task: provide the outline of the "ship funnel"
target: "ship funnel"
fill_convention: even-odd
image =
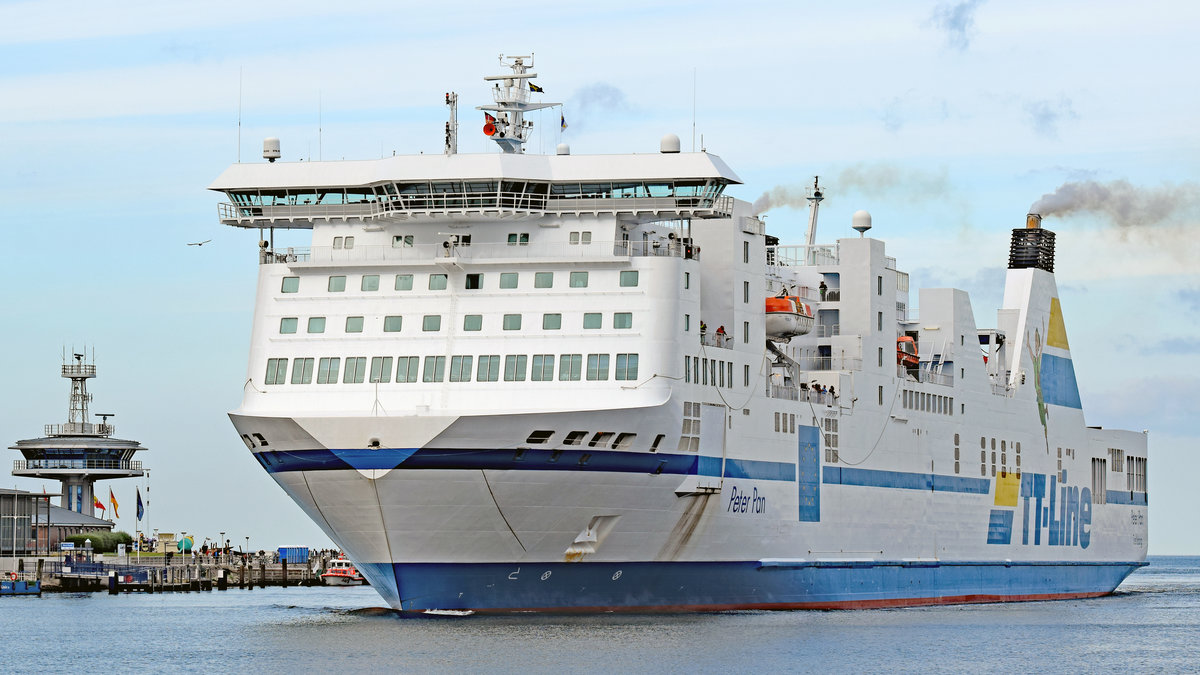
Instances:
[[[1041,215],[1032,213],[1027,215],[1025,227],[1013,229],[1010,250],[1009,269],[1035,268],[1054,273],[1055,233],[1041,227]]]

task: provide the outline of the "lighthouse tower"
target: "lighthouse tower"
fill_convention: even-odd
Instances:
[[[87,391],[87,381],[97,375],[94,363],[85,363],[85,354],[73,354],[73,361],[62,364],[61,377],[71,380],[71,391],[67,423],[61,424],[47,424],[44,429],[45,437],[18,441],[10,448],[21,452],[25,459],[14,461],[13,476],[56,479],[62,483],[60,507],[94,517],[94,483],[99,480],[143,476],[141,461],[132,460],[135,452],[147,449],[135,441],[112,438],[115,428],[107,421],[113,414],[97,414],[102,419],[99,424],[89,421],[88,405],[93,398]]]

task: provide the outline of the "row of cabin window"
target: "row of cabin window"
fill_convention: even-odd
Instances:
[[[568,284],[569,288],[587,288],[590,274],[586,271],[571,271],[569,275]],[[534,289],[554,288],[554,272],[534,272]],[[499,275],[499,289],[517,289],[519,285],[519,272],[506,272]],[[639,274],[637,270],[624,270],[619,273],[619,287],[637,287],[639,282]],[[446,290],[448,286],[448,274],[428,274],[428,290]],[[380,287],[380,275],[362,275],[359,289],[364,292],[378,291]],[[330,275],[327,282],[327,292],[344,292],[346,288],[346,275]],[[464,286],[465,290],[479,290],[483,288],[484,277],[482,273],[465,274]],[[404,291],[413,290],[413,274],[397,274],[394,281],[394,290]],[[298,293],[300,277],[290,276],[282,278],[281,293]]]
[[[938,414],[953,415],[953,398],[940,395],[908,390],[903,390],[902,399],[902,408]]]
[[[506,381],[549,381],[555,380],[555,363],[558,359],[558,381],[606,381],[610,378],[621,381],[638,380],[639,354],[622,352],[613,358],[608,354],[579,354],[505,355],[482,355],[477,358],[472,355],[450,356],[449,361],[449,382],[471,382],[473,371],[475,381],[485,382]],[[391,383],[394,372],[395,383],[446,382],[447,356],[426,356],[421,369],[422,356],[377,356],[369,357],[345,357],[344,366],[340,357],[298,358],[292,359],[290,384],[312,384],[315,373],[317,384],[336,384],[341,370],[343,383]],[[268,358],[264,382],[267,386],[288,384],[288,358]]]
[[[706,385],[711,384],[720,387],[733,388],[733,363],[724,361],[693,356],[684,356],[685,366],[685,382]],[[748,364],[745,368],[745,386],[749,386],[749,367]]]
[[[569,243],[573,245],[590,244],[592,239],[592,233],[588,231],[571,231],[569,235]],[[529,244],[529,232],[507,233],[507,243],[511,246],[525,246]],[[392,239],[392,248],[414,248],[415,240],[413,235],[394,235]],[[458,246],[469,246],[471,242],[471,234],[458,235]],[[344,248],[353,248],[353,237],[346,237],[349,242]],[[339,237],[334,237],[334,248],[339,248],[338,243]]]
[[[617,330],[632,329],[632,312],[617,312],[613,314],[612,328]],[[558,313],[547,313],[542,315],[542,330],[560,330],[562,326],[562,315]],[[422,332],[437,332],[441,330],[442,322],[442,315],[424,315],[422,319]],[[582,329],[601,329],[603,325],[603,313],[583,313]],[[483,315],[470,314],[464,315],[463,331],[471,332],[482,331]],[[310,334],[320,334],[326,332],[326,317],[309,317],[307,321],[306,332]],[[345,333],[363,333],[365,320],[363,316],[346,316]],[[502,330],[522,330],[522,314],[504,314],[502,320]],[[383,317],[383,332],[402,332],[403,317],[399,315]],[[280,321],[279,334],[297,334],[299,317],[283,317]]]

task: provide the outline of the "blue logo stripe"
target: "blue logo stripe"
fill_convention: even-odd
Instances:
[[[828,467],[824,468],[823,483],[834,484],[950,492],[987,495],[990,491],[990,480],[983,478],[974,478],[933,474],[864,469],[848,467]]]

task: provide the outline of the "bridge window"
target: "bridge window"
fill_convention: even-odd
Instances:
[[[618,312],[613,314],[613,329],[632,329],[632,313],[626,312]]]
[[[639,355],[635,353],[617,354],[616,357],[615,380],[634,380],[638,379],[638,365]]]
[[[538,430],[533,432],[527,437],[526,442],[530,444],[544,444],[552,437],[554,432],[551,430]]]
[[[639,280],[639,272],[635,270],[626,270],[620,272],[619,279],[619,283],[620,287],[637,287]]]
[[[509,233],[507,237],[507,242],[509,246],[522,245],[528,245],[529,241],[529,233]]]
[[[413,235],[395,235],[392,239],[392,248],[411,248],[414,244],[414,239]]]
[[[397,358],[396,383],[410,383],[418,381],[419,356],[403,356]]]
[[[559,381],[577,381],[581,379],[583,361],[582,354],[562,354],[559,360]]]
[[[423,377],[423,382],[429,383],[432,382],[444,382],[445,360],[445,356],[427,356],[425,359]]]
[[[307,327],[307,333],[314,334],[324,333],[326,320],[325,317],[309,317]]]
[[[344,372],[343,383],[363,383],[366,373],[366,357],[348,357],[345,361],[345,368]]]
[[[535,288],[551,288],[553,285],[553,272],[535,272]]]
[[[608,380],[609,370],[609,360],[610,358],[608,354],[589,354],[588,358],[586,379],[590,381],[601,381]]]
[[[288,358],[279,358],[277,359],[268,359],[264,383],[267,385],[273,385],[284,384],[286,375]]]
[[[379,291],[379,275],[363,275],[360,287],[362,291],[366,292]]]
[[[453,356],[451,359],[450,382],[467,382],[471,381],[471,372],[473,360],[473,356]]]
[[[499,287],[502,289],[514,289],[518,287],[518,273],[501,273]]]
[[[400,332],[402,328],[402,316],[385,316],[384,321],[384,332]]]
[[[602,326],[602,313],[585,313],[583,316],[583,329],[600,329]]]
[[[483,286],[483,274],[479,273],[473,273],[465,275],[465,290],[480,290]]]
[[[412,290],[413,286],[413,274],[398,274],[395,278],[395,290],[402,291]]]
[[[522,321],[521,322],[522,314],[507,314],[503,316],[503,330],[520,330]]]
[[[346,277],[343,275],[337,275],[328,277],[327,291],[332,292],[341,292],[345,291],[345,287]]]
[[[312,381],[314,362],[314,358],[298,358],[293,361],[291,384],[310,384]]]
[[[476,380],[482,382],[491,382],[498,381],[499,375],[500,359],[500,355],[483,355],[479,357]]]
[[[526,355],[509,355],[505,357],[505,364],[504,381],[524,381],[526,378],[527,362],[528,358]]]
[[[373,357],[371,362],[370,383],[385,383],[390,382],[392,363],[392,357]]]
[[[364,317],[360,316],[351,316],[346,318],[345,329],[345,333],[360,333],[363,331]]]
[[[425,315],[423,318],[423,331],[428,332],[435,332],[440,331],[441,317],[440,315]]]
[[[294,317],[281,318],[279,330],[280,334],[295,334],[297,331],[298,318]]]
[[[543,330],[557,330],[561,328],[561,314],[557,313],[548,313],[543,315]]]
[[[430,274],[428,282],[428,290],[445,290],[447,287],[447,274]]]
[[[284,293],[297,293],[299,285],[299,277],[291,276],[293,277],[283,277],[282,281],[281,292]]]
[[[333,384],[337,382],[339,368],[340,366],[340,358],[336,357],[328,357],[320,359],[318,366],[317,384]]]
[[[465,315],[463,329],[465,331],[480,331],[482,323],[482,315]]]
[[[588,271],[574,271],[570,273],[569,284],[570,288],[583,288],[588,286]]]
[[[530,380],[535,381],[549,381],[553,380],[554,365],[555,357],[551,354],[541,354],[533,356]]]

